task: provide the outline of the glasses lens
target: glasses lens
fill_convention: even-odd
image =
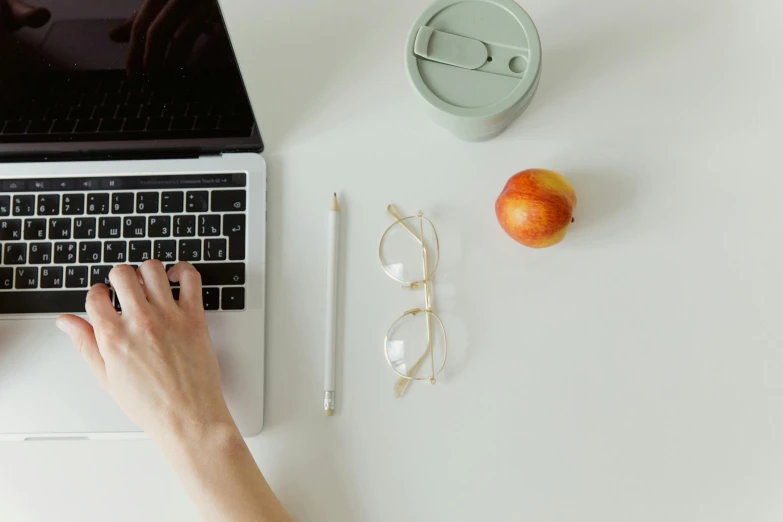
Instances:
[[[439,251],[436,233],[432,223],[425,218],[409,217],[396,223],[388,229],[383,239],[380,250],[381,262],[386,273],[396,280],[407,283],[421,282],[432,276],[436,269],[439,261]],[[426,262],[427,270],[425,273],[425,257],[422,246],[426,247]]]
[[[421,311],[415,314],[411,313],[406,315],[397,321],[390,331],[386,340],[386,355],[389,363],[396,372],[402,376],[419,380],[428,379],[439,374],[445,365],[446,355],[446,341],[442,324],[437,316],[429,312]]]

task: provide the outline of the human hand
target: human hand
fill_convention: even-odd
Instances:
[[[123,308],[122,315],[118,314],[111,303],[109,289],[104,285],[96,285],[87,293],[86,310],[92,325],[83,319],[70,315],[61,316],[56,324],[70,336],[73,343],[86,360],[99,382],[112,396],[129,417],[159,443],[198,438],[209,430],[219,426],[236,429],[225,402],[221,387],[218,363],[209,334],[203,304],[200,274],[188,263],[179,263],[167,273],[159,260],[145,262],[136,272],[128,265],[116,266],[108,276]],[[179,302],[173,299],[170,280],[181,284]]]
[[[47,24],[51,17],[50,11],[42,7],[36,7],[28,5],[20,0],[0,0],[0,36],[13,32],[23,27],[28,27],[37,28]]]
[[[214,0],[146,0],[140,10],[129,18],[126,22],[114,29],[110,35],[113,40],[120,42],[131,42],[127,63],[127,70],[131,75],[150,70],[159,70],[165,67],[184,67],[193,51],[195,44],[201,35],[209,32],[212,28],[208,22],[218,10]]]

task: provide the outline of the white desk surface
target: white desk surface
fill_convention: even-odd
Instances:
[[[525,6],[539,27],[544,46],[544,70],[539,95],[523,117],[499,138],[484,144],[462,144],[426,119],[409,87],[402,64],[404,37],[426,0],[224,1],[224,8],[267,143],[270,168],[267,411],[265,432],[249,444],[267,477],[298,521],[330,522],[469,521],[691,522],[778,521],[783,515],[783,383],[781,150],[783,132],[782,3],[765,0],[663,0],[655,2],[608,0],[527,0]],[[187,521],[197,516],[186,496],[150,441],[0,444],[0,521]],[[423,208],[433,217],[442,235],[442,268],[436,284],[438,306],[450,333],[453,351],[446,375],[436,387],[417,384],[403,401],[391,397],[392,376],[382,357],[382,336],[393,317],[419,300],[388,281],[375,260],[377,240],[388,222],[384,207],[392,201],[411,213]],[[571,178],[579,196],[576,223],[563,245],[544,251],[525,250],[503,234],[494,216],[494,202],[509,175],[530,166],[556,169]],[[343,319],[338,415],[327,420],[322,411],[325,227],[330,193],[340,191],[345,207]]]

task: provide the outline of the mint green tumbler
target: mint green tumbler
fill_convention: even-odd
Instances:
[[[406,68],[413,86],[433,119],[461,139],[472,141],[488,140],[500,134],[525,110],[534,97],[541,75],[542,53],[540,38],[532,19],[514,0],[438,0],[427,8],[416,22],[409,36],[406,49]]]

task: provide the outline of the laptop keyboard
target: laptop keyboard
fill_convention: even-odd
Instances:
[[[236,311],[245,309],[247,199],[246,174],[215,174],[107,177],[88,177],[0,180],[0,314],[83,313],[87,290],[96,283],[109,284],[109,272],[118,264],[137,266],[150,259],[159,259],[169,269],[180,260],[192,263],[202,276],[204,305],[206,310]],[[121,304],[112,291],[113,304],[121,312]],[[179,288],[172,286],[174,298],[179,298]]]

